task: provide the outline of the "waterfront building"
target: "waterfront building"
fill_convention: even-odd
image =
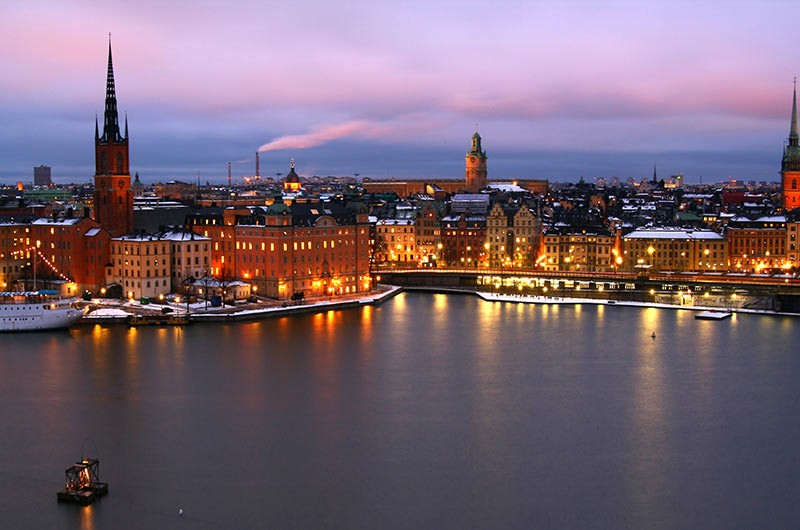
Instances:
[[[526,205],[503,203],[497,201],[492,207],[486,218],[486,238],[485,246],[487,254],[488,266],[495,268],[512,266],[517,267],[533,267],[539,254],[542,228],[541,222]]]
[[[134,229],[133,212],[133,193],[131,189],[131,178],[129,169],[128,126],[126,116],[124,137],[121,132],[119,123],[112,56],[111,43],[109,38],[106,93],[102,136],[96,119],[95,142],[95,157],[96,169],[95,173],[94,214],[96,221],[113,236],[119,236],[130,233]]]
[[[441,240],[442,244],[441,259],[445,266],[458,267],[476,267],[487,264],[485,247],[486,233],[486,215],[469,215],[463,213],[447,215],[443,218],[441,224]]]
[[[787,237],[787,220],[785,216],[764,216],[753,219],[745,216],[737,216],[728,220],[726,230],[726,236],[729,246],[731,270],[747,272],[755,272],[770,271],[781,268],[785,265],[787,257],[786,251]]]
[[[442,247],[441,242],[441,216],[436,202],[432,200],[425,200],[421,203],[415,225],[417,250],[420,257],[420,263],[424,266],[430,266],[435,267],[439,259],[439,255]]]
[[[487,178],[487,156],[481,145],[481,137],[477,131],[472,136],[471,148],[465,155],[466,166],[465,170],[466,190],[469,193],[477,193],[486,186]]]
[[[211,207],[193,213],[187,216],[187,224],[190,229],[211,240],[211,261],[210,274],[221,279],[234,279],[236,268],[236,250],[235,245],[236,231],[235,226],[237,216],[247,216],[252,212],[247,208],[231,208]]]
[[[200,278],[208,275],[211,267],[211,239],[200,235],[191,230],[185,229],[173,229],[159,234],[159,239],[169,242],[170,258],[169,262],[171,282],[170,286],[171,292],[180,292],[187,282],[193,282]]]
[[[416,243],[417,224],[414,219],[379,219],[375,225],[375,238],[374,259],[377,264],[387,264],[416,265],[419,260]]]
[[[68,217],[58,217],[40,218],[33,221],[30,226],[31,243],[38,249],[38,258],[32,255],[31,259],[38,259],[37,275],[41,278],[63,279],[76,284],[75,291],[67,294],[75,295],[86,290],[92,291],[101,287],[105,282],[106,268],[109,252],[109,234],[93,219],[86,217]]]
[[[792,269],[796,272],[800,264],[800,209],[796,209],[787,214],[786,235],[786,262],[783,267],[785,269]]]
[[[790,210],[800,207],[800,135],[798,134],[797,113],[796,82],[796,78],[793,93],[793,102],[791,118],[790,132],[787,144],[784,149],[781,170],[781,184],[783,199],[783,206],[786,210]]]
[[[652,271],[696,272],[724,272],[728,270],[728,241],[719,233],[709,230],[691,230],[668,227],[638,228],[624,236],[623,264],[627,270],[643,272]]]
[[[14,283],[18,278],[30,256],[30,251],[24,250],[31,246],[30,225],[12,222],[0,223],[0,291],[11,290]]]
[[[575,225],[559,222],[545,231],[543,238],[542,252],[537,260],[537,264],[546,271],[608,272],[616,269],[620,264],[620,253],[617,247],[617,239],[607,228],[601,225]]]
[[[108,279],[109,284],[121,285],[124,298],[139,299],[146,297],[154,299],[171,292],[170,275],[170,241],[162,239],[156,235],[141,234],[129,234],[111,239],[111,249],[110,253],[111,263]]]
[[[237,216],[234,226],[233,240],[235,251],[233,277],[251,283],[259,294],[276,299],[287,299],[300,296],[306,297],[337,296],[370,290],[372,286],[369,267],[370,253],[368,216],[366,212],[355,212],[341,203],[314,201],[295,201],[290,205],[278,203],[265,207],[253,208],[249,215]]]

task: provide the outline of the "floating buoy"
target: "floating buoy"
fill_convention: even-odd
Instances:
[[[179,517],[182,517],[183,513],[183,509],[181,508],[179,508],[178,513]]]
[[[656,334],[654,331],[651,336],[651,338],[655,340],[656,338]]]

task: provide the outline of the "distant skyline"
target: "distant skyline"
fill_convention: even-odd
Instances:
[[[487,153],[489,179],[539,178],[566,182],[599,177],[646,178],[657,164],[659,178],[683,172],[688,182],[717,182],[728,178],[776,181],[789,126],[793,78],[800,72],[800,49],[794,1],[681,1],[501,0],[493,2],[432,0],[258,2],[253,0],[211,1],[34,0],[3,5],[0,25],[0,183],[33,182],[33,166],[50,165],[55,182],[89,182],[94,174],[94,118],[103,114],[108,33],[112,34],[117,95],[121,117],[129,115],[131,167],[146,182],[169,179],[224,182],[231,161],[235,180],[255,172],[255,151],[261,148],[261,176],[285,174],[293,157],[300,175],[356,175],[377,178],[463,178],[465,153],[477,123]]]

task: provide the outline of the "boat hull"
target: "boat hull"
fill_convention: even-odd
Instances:
[[[51,302],[36,301],[38,302],[10,303],[0,304],[0,332],[35,331],[67,328],[78,322],[83,317],[83,311],[67,301]]]

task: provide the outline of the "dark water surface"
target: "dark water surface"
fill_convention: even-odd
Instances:
[[[739,315],[722,322],[696,321],[688,311],[589,306],[563,307],[491,303],[467,296],[403,294],[379,307],[236,324],[210,324],[179,328],[86,327],[56,334],[0,334],[0,455],[0,527],[13,529],[310,528],[796,528],[800,520],[800,319]],[[55,492],[63,486],[63,471],[82,454],[101,459],[101,478],[110,484],[110,494],[89,508],[56,503]]]

